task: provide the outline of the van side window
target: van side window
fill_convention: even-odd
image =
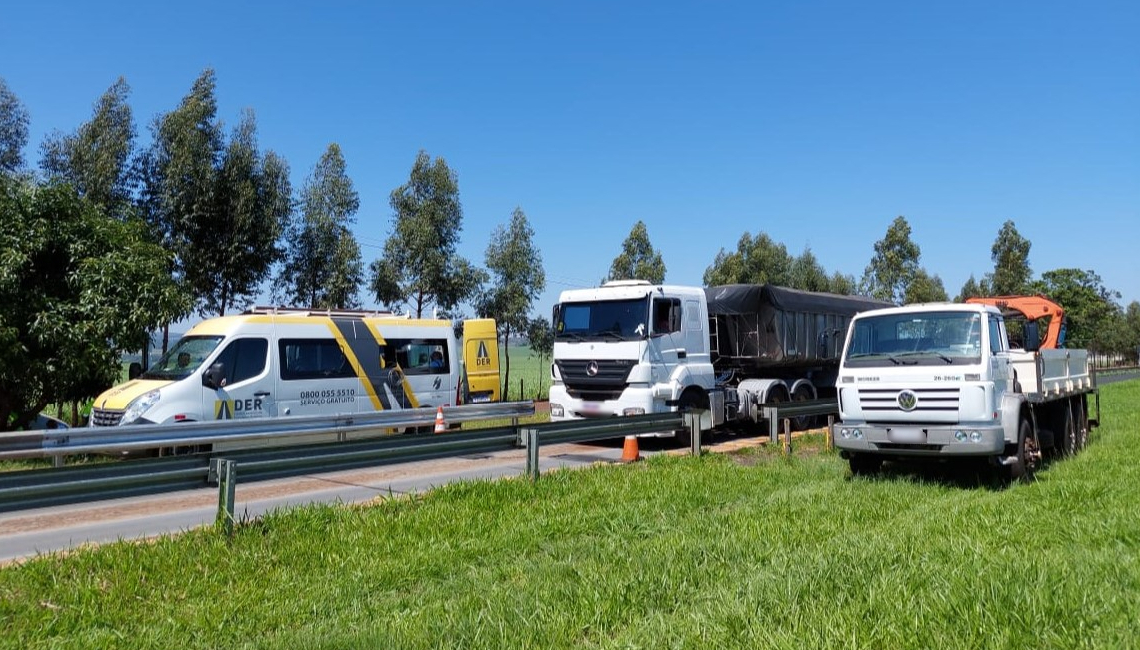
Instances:
[[[449,374],[451,366],[447,339],[386,339],[386,345],[381,347],[381,357],[386,368],[398,364],[406,375]]]
[[[280,339],[279,346],[282,380],[299,380],[356,377],[356,373],[335,339]]]
[[[226,371],[226,384],[231,385],[257,376],[263,373],[266,367],[268,347],[268,340],[260,338],[242,338],[234,341],[227,345],[213,363],[223,363]]]

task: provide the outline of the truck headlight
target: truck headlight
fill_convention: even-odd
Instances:
[[[159,390],[153,390],[136,398],[129,403],[120,422],[121,425],[131,424],[138,420],[142,415],[156,404],[160,399],[161,394]]]
[[[982,438],[982,434],[978,431],[970,431],[969,437],[972,442],[976,443],[980,442]]]
[[[965,442],[967,438],[967,434],[963,431],[957,429],[954,434],[955,440],[959,442]]]
[[[555,403],[549,403],[550,413],[551,417],[563,417],[564,413],[563,405]]]
[[[645,414],[645,409],[642,407],[628,407],[623,409],[622,414],[624,416],[628,416],[641,415]]]

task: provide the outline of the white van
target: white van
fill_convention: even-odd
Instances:
[[[385,314],[348,311],[312,311],[277,308],[256,308],[244,314],[210,319],[193,326],[152,368],[125,383],[105,391],[94,401],[91,426],[201,421],[221,419],[343,413],[454,405],[469,401],[499,401],[498,358],[494,320],[474,319],[463,322],[465,347],[483,356],[470,362],[480,371],[468,378],[452,324],[446,320],[412,319]]]

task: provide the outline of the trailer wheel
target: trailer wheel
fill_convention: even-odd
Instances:
[[[1015,458],[1013,462],[1005,466],[1006,477],[1011,480],[1018,480],[1030,478],[1036,468],[1036,461],[1038,453],[1037,444],[1033,434],[1032,427],[1027,419],[1022,419],[1019,425],[1018,441],[1016,445]]]
[[[881,470],[883,459],[879,456],[867,454],[852,454],[849,459],[849,465],[852,476],[868,476],[876,474]]]
[[[816,416],[806,416],[798,416],[792,419],[793,430],[804,431],[810,429],[815,425]],[[807,385],[801,384],[795,391],[792,397],[792,402],[801,402],[811,400],[813,396],[811,390]]]

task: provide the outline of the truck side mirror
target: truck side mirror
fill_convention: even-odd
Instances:
[[[1040,349],[1040,338],[1036,321],[1028,320],[1024,326],[1024,347],[1026,351],[1035,352]]]
[[[140,362],[131,362],[128,367],[128,379],[132,380],[136,378],[142,374],[142,366]]]
[[[218,362],[213,364],[203,373],[202,380],[202,385],[215,391],[225,385],[225,368],[223,363]]]

